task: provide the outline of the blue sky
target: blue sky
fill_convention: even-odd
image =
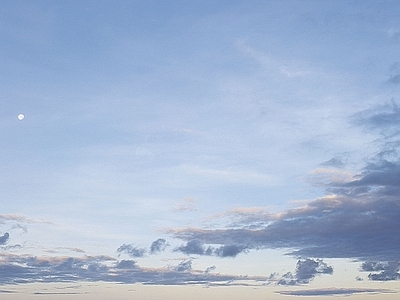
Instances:
[[[8,299],[28,298],[37,295],[83,297],[110,289],[128,298],[134,289],[139,295],[169,295],[174,300],[183,289],[216,300],[223,291],[237,298],[244,293],[255,293],[253,299],[299,297],[308,295],[361,297],[366,294],[381,299],[394,299],[399,291],[400,267],[398,227],[400,223],[400,164],[398,155],[400,110],[398,95],[400,84],[400,5],[395,1],[12,1],[4,0],[0,13],[0,140],[1,181],[0,244],[1,295]]]

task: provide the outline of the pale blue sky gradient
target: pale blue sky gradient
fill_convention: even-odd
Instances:
[[[398,156],[400,111],[398,96],[400,81],[400,5],[395,1],[38,1],[5,1],[0,12],[0,163],[1,167],[0,262],[5,296],[8,284],[15,284],[13,294],[26,296],[27,283],[78,284],[105,282],[111,286],[115,283],[164,285],[171,289],[195,283],[202,287],[250,285],[286,298],[300,296],[290,291],[298,288],[308,293],[332,294],[350,294],[355,299],[363,292],[380,296],[397,294],[394,283],[400,281],[399,227],[400,165]],[[21,112],[26,116],[22,121],[16,118]]]

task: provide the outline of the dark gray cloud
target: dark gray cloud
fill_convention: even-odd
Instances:
[[[238,254],[246,251],[247,247],[240,244],[236,244],[224,245],[217,248],[210,246],[205,246],[201,240],[197,239],[194,239],[187,242],[186,245],[182,245],[174,250],[178,251],[188,255],[193,254],[201,255],[205,255],[209,256],[212,255],[224,258],[225,257],[236,257]]]
[[[272,222],[264,228],[259,230],[239,229],[215,229],[211,230],[195,228],[189,228],[178,230],[171,230],[175,237],[189,241],[196,240],[196,244],[191,244],[191,246],[206,244],[235,245],[245,245],[248,249],[271,248],[292,248],[291,254],[307,257],[351,258],[385,260],[400,258],[398,250],[400,246],[400,236],[396,233],[400,225],[400,206],[396,197],[380,195],[381,189],[376,188],[372,191],[355,196],[337,195],[330,195],[311,202],[304,206],[281,213],[276,221]],[[199,253],[204,253],[204,248],[197,248]]]
[[[246,250],[246,247],[242,245],[226,245],[219,247],[220,248],[214,250],[214,254],[220,257],[235,257],[240,253],[241,253]]]
[[[306,259],[302,260],[298,260],[296,268],[295,275],[290,272],[285,274],[278,282],[278,284],[283,285],[289,285],[308,284],[312,280],[318,275],[323,274],[333,274],[333,268],[321,260]]]
[[[118,253],[125,253],[132,257],[142,257],[145,255],[146,251],[146,249],[136,247],[131,244],[122,244],[117,250]]]
[[[206,248],[203,243],[198,239],[192,239],[194,240],[190,240],[185,244],[187,245],[182,245],[174,250],[178,251],[188,255],[192,254],[203,255],[210,255],[213,253],[213,249],[210,247]]]
[[[3,236],[0,236],[0,245],[2,245],[6,244],[9,238],[9,233],[6,232]]]
[[[393,262],[375,262],[367,261],[369,262],[364,262],[361,267],[362,271],[373,272],[380,272],[378,273],[370,273],[368,276],[369,279],[377,281],[385,281],[396,280],[400,279],[400,262],[396,261],[397,262],[391,261]]]
[[[160,238],[153,242],[150,247],[150,253],[152,254],[156,254],[156,253],[164,251],[168,245],[167,241],[164,239]]]
[[[327,289],[316,289],[304,290],[286,291],[282,291],[276,292],[283,295],[302,296],[325,296],[344,295],[348,295],[364,293],[392,293],[392,291],[385,289],[369,289],[347,288],[339,288],[341,289],[334,288],[331,288]]]

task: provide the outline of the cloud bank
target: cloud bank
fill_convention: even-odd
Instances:
[[[186,245],[182,245],[178,250],[187,254],[212,255],[233,257],[245,250],[287,248],[289,255],[302,257],[337,258],[352,258],[371,262],[375,269],[363,265],[362,271],[381,271],[369,275],[369,279],[383,281],[400,279],[399,271],[400,251],[400,236],[397,231],[400,226],[400,160],[396,149],[400,144],[400,133],[398,126],[400,119],[400,109],[394,101],[356,114],[353,118],[357,124],[371,130],[376,130],[380,135],[381,150],[367,162],[364,168],[356,175],[337,178],[331,176],[330,180],[319,183],[326,188],[326,195],[299,207],[275,214],[270,214],[259,210],[241,209],[229,212],[236,220],[224,228],[214,229],[191,228],[173,229],[168,232],[176,238],[187,241]],[[303,277],[303,270],[309,268],[306,274],[313,274],[312,270],[318,273],[321,262],[306,260],[298,266],[295,274],[289,274],[281,282],[288,284],[307,281],[307,277]],[[344,168],[345,162],[336,157],[324,164],[328,166]],[[331,273],[331,269],[326,266],[321,272]]]

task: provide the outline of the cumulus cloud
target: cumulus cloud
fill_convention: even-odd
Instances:
[[[369,279],[377,281],[385,281],[396,280],[400,279],[400,262],[396,261],[386,262],[375,262],[367,261],[369,262],[364,262],[361,267],[362,271],[373,272],[380,272],[378,273],[370,273],[368,276]]]
[[[323,274],[332,274],[334,269],[321,260],[305,259],[303,260],[298,260],[296,268],[295,275],[290,272],[285,274],[278,282],[278,284],[283,285],[289,285],[306,284],[315,278],[316,275]]]
[[[142,257],[145,255],[146,251],[146,249],[136,247],[131,244],[122,244],[117,250],[118,253],[125,253],[132,257]]]
[[[156,253],[164,251],[168,245],[167,241],[164,239],[160,238],[153,242],[150,247],[150,253],[152,254],[156,254]]]

